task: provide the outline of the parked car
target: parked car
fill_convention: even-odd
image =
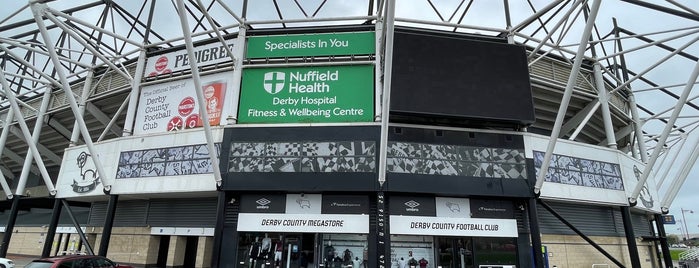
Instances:
[[[5,258],[0,258],[0,268],[14,268],[14,262],[12,260]]]
[[[95,255],[67,255],[63,256],[59,256],[37,259],[24,266],[24,268],[62,268],[66,267],[77,268],[133,268],[132,266],[126,265],[118,264],[104,257]]]

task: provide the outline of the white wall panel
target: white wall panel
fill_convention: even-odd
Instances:
[[[637,185],[641,174],[645,168],[645,164],[640,161],[623,154],[619,154],[619,159],[621,166],[621,170],[623,174],[626,194],[630,196]],[[638,198],[636,208],[657,213],[661,213],[660,199],[656,185],[657,185],[654,177],[649,177],[646,182]]]
[[[78,161],[79,156],[83,153],[87,153],[87,148],[83,146],[77,146],[66,149],[57,183],[57,197],[63,198],[104,195],[102,190],[106,176],[106,182],[114,182],[111,193],[116,194],[170,193],[185,192],[216,191],[215,181],[211,172],[200,174],[163,176],[155,175],[127,177],[122,176],[116,180],[119,164],[119,159],[122,152],[138,151],[194,145],[205,146],[206,140],[202,129],[196,129],[169,133],[137,137],[125,137],[95,144],[96,149],[99,153],[99,157],[107,175],[103,176],[95,175],[101,178],[94,189],[89,189],[91,184],[94,185],[91,178],[96,172],[94,164],[89,157],[84,161]],[[223,129],[213,129],[213,140],[219,144],[223,135]]]
[[[624,191],[629,186],[623,185],[623,189],[608,189],[596,187],[592,187],[583,183],[580,185],[574,185],[569,182],[560,183],[549,181],[545,181],[541,190],[541,197],[545,199],[579,201],[597,203],[602,203],[616,205],[626,205],[628,204],[626,195]],[[619,152],[611,149],[559,139],[554,150],[554,154],[564,156],[580,159],[593,161],[597,163],[605,162],[614,166],[619,165]],[[549,142],[549,137],[538,135],[524,135],[526,154],[526,158],[535,158],[534,151],[543,152],[545,153]],[[549,169],[558,167],[553,164],[552,164]],[[622,177],[627,177],[622,173]],[[616,187],[621,187],[621,185],[616,185]]]

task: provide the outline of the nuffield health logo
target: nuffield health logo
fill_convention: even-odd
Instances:
[[[280,92],[284,87],[285,83],[285,73],[281,72],[268,72],[264,74],[264,81],[263,83],[265,91],[271,94],[276,94]]]

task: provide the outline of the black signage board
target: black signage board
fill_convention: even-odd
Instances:
[[[514,207],[512,201],[501,200],[475,199],[470,199],[471,212],[472,218],[483,218],[506,219],[514,219]]]
[[[478,38],[474,36],[458,35],[451,33],[447,35],[434,31],[396,29],[394,44],[391,101],[390,112],[423,117],[447,117],[478,122],[485,124],[492,124],[498,122],[526,125],[532,124],[535,119],[533,100],[526,51],[523,46],[508,44],[504,38]]]
[[[409,196],[392,195],[390,198],[389,207],[389,211],[390,215],[422,216],[436,216],[436,203],[434,197],[420,196]]]
[[[249,195],[242,195],[240,202],[240,213],[285,213],[286,207],[286,195],[276,194],[271,194],[267,195],[261,194],[253,194]]]
[[[321,214],[369,214],[369,196],[351,195],[327,195],[323,194],[322,201]]]
[[[278,191],[301,192],[305,190],[350,192],[365,191],[374,191],[378,188],[377,172],[380,126],[319,126],[317,127],[244,127],[226,128],[221,154],[222,168],[224,177],[223,190],[234,191]]]

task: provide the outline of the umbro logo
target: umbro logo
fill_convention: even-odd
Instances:
[[[285,73],[281,72],[268,72],[264,74],[264,80],[263,84],[265,91],[271,94],[276,94],[283,90],[285,83]]]
[[[265,198],[261,198],[256,201],[256,203],[259,205],[255,208],[260,209],[269,209],[269,206],[268,206],[272,201],[269,200]]]
[[[406,211],[411,211],[415,212],[420,210],[416,208],[421,204],[419,202],[412,200],[411,200],[404,203],[408,208],[406,208]]]

